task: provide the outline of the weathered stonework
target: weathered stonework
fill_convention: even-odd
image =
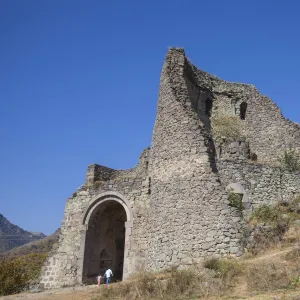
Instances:
[[[157,271],[171,265],[184,266],[200,262],[204,257],[214,255],[235,254],[241,250],[240,244],[242,220],[238,211],[228,205],[228,188],[232,188],[242,195],[248,211],[263,203],[271,204],[278,200],[288,200],[300,194],[300,174],[284,173],[277,167],[268,164],[275,161],[279,153],[290,146],[300,150],[300,126],[284,118],[279,109],[270,99],[260,94],[254,86],[223,81],[198,69],[188,61],[183,50],[171,48],[167,54],[161,74],[158,107],[151,148],[146,149],[142,154],[136,167],[128,170],[115,170],[98,165],[89,165],[85,184],[68,199],[62,224],[59,246],[51,255],[43,268],[41,283],[45,288],[49,288],[94,282],[95,276],[109,265],[121,279],[143,268]],[[237,115],[243,120],[247,140],[216,142],[211,133],[211,117],[216,114]]]

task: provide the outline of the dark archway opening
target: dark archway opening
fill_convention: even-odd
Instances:
[[[211,99],[209,98],[207,98],[205,102],[205,114],[209,117],[211,117],[212,108],[213,104]]]
[[[95,210],[90,218],[86,235],[83,271],[83,283],[88,284],[95,284],[97,275],[100,273],[102,276],[109,267],[113,273],[113,280],[122,280],[123,274],[125,239],[125,231],[126,213],[124,207],[116,201],[110,200],[112,201],[106,201],[100,204],[98,208]]]
[[[246,102],[242,102],[240,106],[240,116],[241,120],[245,120],[246,116],[247,104]]]

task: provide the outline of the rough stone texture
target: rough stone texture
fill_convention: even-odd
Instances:
[[[250,85],[231,83],[221,80],[198,69],[188,61],[183,50],[171,48],[167,54],[162,70],[156,121],[153,134],[152,146],[143,152],[136,167],[128,170],[115,170],[94,164],[88,167],[85,184],[67,201],[58,249],[51,254],[43,269],[41,284],[46,288],[88,283],[96,273],[102,271],[101,266],[107,260],[114,268],[123,259],[123,279],[143,267],[154,270],[159,270],[171,265],[185,266],[199,262],[206,256],[241,253],[240,241],[243,222],[238,211],[228,205],[228,187],[236,187],[236,193],[244,193],[242,198],[248,211],[263,203],[271,204],[278,200],[289,200],[300,194],[300,174],[284,173],[278,168],[265,163],[275,161],[280,152],[290,146],[300,149],[300,128],[297,124],[285,119],[276,105],[268,98],[259,94],[256,88]],[[211,133],[211,118],[215,114],[240,115],[244,123],[246,140],[215,142]],[[123,247],[125,252],[123,258],[116,258],[116,252],[120,257]],[[124,240],[124,245],[117,246],[119,240]]]

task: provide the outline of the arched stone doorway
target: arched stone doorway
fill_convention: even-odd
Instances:
[[[105,193],[94,198],[90,203],[84,215],[83,224],[82,242],[79,260],[78,261],[78,283],[90,284],[95,283],[95,278],[99,273],[103,274],[107,268],[111,268],[114,275],[114,279],[119,280],[126,278],[128,271],[128,247],[130,240],[132,221],[132,212],[127,200],[117,193]]]

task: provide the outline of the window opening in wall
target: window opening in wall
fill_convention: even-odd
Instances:
[[[207,98],[205,102],[205,114],[209,117],[211,117],[212,105],[212,100],[209,98]]]
[[[240,116],[241,120],[245,120],[246,116],[247,104],[246,102],[242,102],[240,106]]]

